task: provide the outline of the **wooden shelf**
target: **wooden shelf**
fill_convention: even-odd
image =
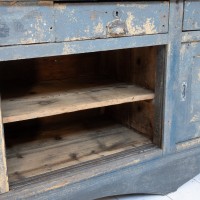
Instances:
[[[148,144],[152,143],[150,139],[141,135],[133,130],[126,127],[109,119],[104,116],[91,119],[83,120],[77,122],[67,124],[69,125],[63,124],[58,126],[53,129],[49,127],[44,128],[35,133],[35,137],[30,139],[29,130],[23,129],[25,138],[28,137],[27,141],[22,137],[20,138],[16,135],[18,142],[14,145],[8,145],[7,150],[8,175],[10,182],[21,180],[28,177],[33,177],[33,176],[79,164],[107,156],[127,150],[136,148]],[[11,138],[11,143],[15,142],[15,138]],[[7,143],[9,143],[9,139],[7,139]]]
[[[99,85],[99,83],[83,83],[78,86],[74,84],[70,89],[66,81],[55,81],[53,82],[47,82],[40,85],[35,86],[24,93],[22,92],[16,92],[18,96],[10,98],[3,98],[2,103],[2,107],[3,123],[7,123],[37,118],[49,116],[83,110],[88,109],[101,107],[120,104],[137,101],[148,100],[155,98],[153,92],[134,85],[130,85],[122,83],[106,84]]]

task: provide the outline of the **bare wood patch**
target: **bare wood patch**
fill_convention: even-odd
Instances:
[[[5,145],[4,136],[2,120],[1,113],[1,97],[0,100],[0,193],[8,192],[9,190],[8,180],[7,171],[6,157],[5,152]]]
[[[31,95],[25,95],[20,97],[8,99],[4,99],[2,102],[3,118],[4,123],[14,122],[28,119],[32,119],[40,117],[50,116],[59,114],[72,112],[82,110],[107,106],[120,104],[130,102],[153,99],[154,97],[154,93],[150,91],[134,85],[124,84],[116,83],[118,84],[101,85],[93,83],[88,85],[88,87],[84,87],[84,82],[81,86],[73,86],[77,89],[67,90],[65,82],[61,81],[51,82],[45,84],[45,87],[40,86],[36,86],[33,90],[35,94]]]

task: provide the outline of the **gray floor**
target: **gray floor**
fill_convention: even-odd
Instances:
[[[116,197],[113,197],[101,199],[102,200],[200,200],[200,173],[199,175],[195,177],[191,180],[179,188],[176,192],[168,194],[169,195],[164,196],[146,195],[147,196],[141,195],[132,195]]]

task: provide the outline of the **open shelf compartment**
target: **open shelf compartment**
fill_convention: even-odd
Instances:
[[[158,71],[162,73],[163,63],[160,63],[160,55],[164,48],[159,46],[154,47],[149,47],[82,54],[24,60],[2,62],[0,69],[0,78],[2,105],[2,118],[5,134],[8,175],[10,183],[22,181],[28,178],[57,171],[74,166],[79,166],[92,161],[97,161],[103,157],[114,157],[121,153],[151,144],[156,145],[160,147],[161,132],[158,125],[161,120],[161,116],[157,111],[162,104],[159,89],[162,84],[161,79],[157,77]]]

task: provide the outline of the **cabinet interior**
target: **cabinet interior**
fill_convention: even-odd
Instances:
[[[1,105],[5,136],[8,173],[9,180],[11,183],[64,168],[81,165],[95,160],[95,162],[104,157],[115,156],[122,152],[124,152],[151,144],[155,144],[158,119],[156,112],[158,107],[156,99],[157,95],[162,95],[155,89],[159,86],[157,72],[160,67],[160,52],[163,47],[157,46],[153,47],[148,47],[81,54],[13,61],[1,62],[0,71],[0,80],[2,105]]]

